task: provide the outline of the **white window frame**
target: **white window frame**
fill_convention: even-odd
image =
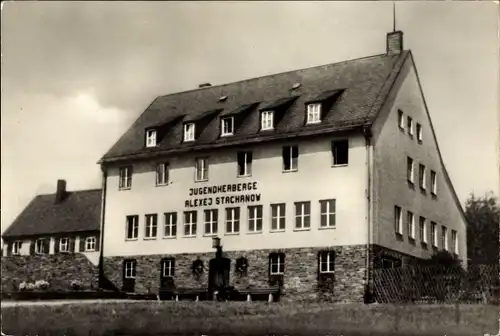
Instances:
[[[326,200],[321,200],[319,201],[320,205],[320,228],[334,228],[336,225],[336,199],[330,199]],[[330,216],[333,215],[333,223],[331,223]],[[325,222],[324,223],[323,218],[326,218]],[[323,205],[325,205],[325,209],[323,209]]]
[[[136,277],[136,262],[134,261],[132,261],[128,260],[130,261],[125,261],[125,266],[124,264],[125,270],[125,278],[128,279],[135,279]]]
[[[96,250],[96,238],[95,236],[85,237],[85,251],[87,252],[91,252]]]
[[[229,136],[234,134],[234,117],[225,117],[221,119],[221,136]]]
[[[444,251],[449,251],[448,236],[448,229],[445,225],[441,226],[441,235],[442,249],[446,250]]]
[[[175,212],[170,212],[168,213],[164,213],[164,226],[163,237],[166,238],[175,238],[177,235],[177,213]]]
[[[419,237],[422,243],[427,243],[427,221],[425,217],[420,216],[419,219],[419,231],[420,237]]]
[[[412,211],[407,211],[407,224],[408,234],[409,238],[414,239],[415,239],[415,216]]]
[[[438,247],[438,236],[437,227],[438,229],[437,223],[433,222],[431,222],[431,238],[433,247]]]
[[[307,124],[316,124],[321,122],[321,114],[322,104],[320,103],[309,103],[311,104],[307,104]]]
[[[437,173],[434,171],[432,169],[430,174],[431,180],[431,192],[433,195],[437,195]]]
[[[285,231],[286,227],[286,204],[284,203],[275,203],[277,204],[272,204],[270,205],[271,209],[271,231],[276,232]],[[276,215],[275,217],[273,209],[276,208]]]
[[[396,205],[394,208],[394,217],[396,233],[402,235],[403,235],[403,220],[402,218],[403,212],[402,208]]]
[[[248,206],[248,232],[253,233],[259,233],[263,231],[263,209],[262,205],[256,205],[252,206]],[[258,229],[259,223],[260,225],[260,229]]]
[[[205,235],[209,236],[214,235],[216,235],[218,230],[218,209],[207,209],[205,210],[204,211],[204,225]],[[211,229],[207,230],[207,228],[208,227]]]
[[[156,147],[157,145],[157,132],[155,129],[151,129],[146,131],[146,147]]]
[[[50,251],[45,251],[44,248],[44,243],[46,240],[46,238],[38,238],[40,239],[36,239],[35,244],[35,254],[46,254]]]
[[[195,180],[196,182],[207,181],[208,179],[208,159],[206,158],[196,158],[195,161]]]
[[[70,242],[69,238],[65,237],[63,238],[61,238],[59,242],[59,252],[61,253],[65,253],[69,252],[69,248]]]
[[[334,251],[320,251],[319,256],[319,272],[322,274],[330,273],[334,273],[335,271],[335,265],[333,265],[333,269],[331,269],[331,260],[333,257],[333,263],[335,263],[335,255]],[[323,270],[323,269],[322,265],[326,265],[326,270]],[[324,260],[323,259],[326,254],[326,261]]]
[[[22,245],[22,241],[17,240],[15,241],[14,241],[12,245],[12,249],[11,251],[12,255],[20,255]]]
[[[184,237],[196,237],[197,235],[197,211],[185,211],[183,215],[184,224],[183,227],[184,228],[183,233]]]
[[[132,167],[130,166],[119,167],[119,190],[126,190],[131,189],[132,177]]]
[[[175,275],[175,260],[172,258],[162,259],[162,277],[165,278],[173,278]]]
[[[165,162],[161,163],[158,163],[156,169],[156,186],[163,186],[168,184],[169,180],[169,163]]]
[[[284,254],[274,253],[270,255],[269,259],[270,275],[284,275],[285,269],[285,258]],[[273,265],[277,265],[277,272],[273,272]],[[276,256],[276,260],[272,260],[275,258]],[[283,260],[280,259],[283,258]]]
[[[414,184],[414,167],[415,163],[413,159],[411,157],[407,157],[407,179],[410,183]],[[411,162],[411,166],[410,164]]]
[[[342,140],[336,140],[332,141],[332,156],[333,166],[347,166],[349,163],[349,143],[348,139],[344,139]],[[341,143],[347,143],[347,153],[346,157],[347,159],[345,163],[339,163],[339,153],[338,155],[339,149],[338,151],[340,142]]]
[[[133,241],[131,240],[136,240],[138,239],[139,231],[139,217],[136,215],[128,215],[130,216],[126,216],[126,240]],[[132,229],[131,230],[132,235],[133,236],[129,237],[130,225],[132,225]]]
[[[422,164],[419,164],[419,183],[421,189],[426,190],[426,170],[426,166]]]
[[[290,159],[289,165],[289,169],[286,169],[285,159],[284,155],[282,158],[283,164],[283,172],[293,172],[298,171],[298,163],[299,157],[298,146],[296,145],[288,145],[290,146],[285,146],[283,147],[288,148],[289,152],[289,161]],[[294,152],[293,148],[297,148],[297,156],[295,162],[295,167],[294,165],[293,150]]]
[[[405,126],[404,121],[404,115],[403,111],[399,110],[398,111],[398,125],[401,130],[404,130]]]
[[[423,134],[422,125],[419,123],[417,123],[416,126],[417,140],[420,142],[424,141],[423,140]]]
[[[456,230],[452,230],[451,239],[452,237],[453,252],[458,255],[459,251],[458,238],[458,234]]]
[[[157,214],[146,214],[145,217],[145,222],[144,229],[145,227],[144,235],[144,239],[156,239],[157,237],[158,231]]]
[[[183,129],[183,135],[184,142],[190,142],[195,140],[195,123],[191,122],[189,123],[185,123]]]
[[[295,202],[295,230],[310,230],[311,226],[311,203],[308,201],[304,202]],[[306,205],[310,206],[309,207],[309,213],[306,213]],[[308,219],[308,223],[306,226],[306,219]]]
[[[274,111],[270,110],[266,111],[262,111],[261,114],[261,130],[273,130],[274,128]]]
[[[241,217],[241,212],[239,207],[232,207],[230,208],[226,208],[225,211],[226,215],[225,228],[226,234],[239,234],[241,229],[241,225],[240,221]],[[238,226],[238,230],[236,230],[236,225]],[[229,226],[230,230],[227,230]]]
[[[413,131],[413,123],[414,125],[413,118],[411,116],[407,116],[407,120],[408,134],[411,136],[413,136],[414,132]]]
[[[237,176],[240,177],[248,177],[252,175],[252,165],[253,157],[252,152],[248,151],[242,151],[237,153],[237,169],[238,167]],[[242,155],[243,159],[243,170],[244,170],[243,174],[240,174],[240,155]],[[250,158],[249,160],[249,153],[251,157]]]

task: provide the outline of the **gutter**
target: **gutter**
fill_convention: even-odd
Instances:
[[[100,250],[98,266],[99,274],[98,282],[99,288],[103,289],[104,279],[104,267],[103,262],[104,240],[104,224],[105,220],[106,198],[107,175],[107,171],[104,165],[101,166],[102,174],[102,189],[101,202],[100,235]]]
[[[367,234],[366,257],[366,289],[371,291],[370,282],[371,270],[371,262],[372,250],[371,248],[372,240],[372,189],[373,191],[372,184],[372,166],[372,162],[373,158],[372,153],[372,141],[371,143],[372,135],[371,128],[367,126],[368,127],[363,128],[363,134],[365,138],[366,159],[367,171],[367,183],[366,196],[367,204],[366,202],[367,210]],[[369,293],[365,293],[365,295]]]

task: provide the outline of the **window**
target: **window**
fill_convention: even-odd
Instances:
[[[119,171],[119,189],[129,189],[131,188],[132,176],[132,169],[131,165],[126,167],[121,167]]]
[[[146,147],[155,147],[157,144],[156,140],[157,134],[156,130],[147,130],[146,133]]]
[[[421,124],[417,123],[416,126],[417,139],[420,143],[421,141],[422,143],[423,137],[422,127]]]
[[[319,269],[320,273],[334,273],[335,257],[334,251],[321,251],[319,254]]]
[[[59,242],[59,252],[64,253],[68,252],[69,250],[69,238],[61,238]]]
[[[431,222],[431,240],[434,247],[437,247],[438,243],[437,234],[437,224],[435,222]]]
[[[340,141],[334,141],[333,140],[332,145],[333,165],[347,165],[348,163],[348,151],[349,147],[348,140],[342,140]]]
[[[415,230],[414,219],[414,215],[411,211],[407,211],[407,222],[408,234],[409,238],[414,239],[415,239]]]
[[[295,204],[295,228],[298,229],[306,229],[310,228],[310,202],[298,202],[296,203]]]
[[[286,218],[286,214],[285,210],[286,208],[285,204],[271,204],[271,230],[274,231],[281,231],[285,230]]]
[[[447,251],[448,249],[448,239],[447,228],[444,226],[442,226],[441,229],[441,247],[445,250]]]
[[[12,255],[20,255],[20,251],[22,247],[22,241],[14,241],[12,247]]]
[[[407,179],[409,183],[413,184],[414,182],[414,172],[413,163],[413,159],[409,157],[407,157]]]
[[[330,200],[321,200],[320,203],[321,219],[320,226],[324,228],[329,227],[335,227],[336,200],[334,199]]]
[[[136,215],[132,215],[134,216],[126,216],[127,226],[126,230],[127,234],[126,239],[130,240],[134,240],[138,238],[138,221],[139,217]]]
[[[430,173],[431,181],[431,191],[433,195],[437,195],[437,177],[436,172],[431,170],[431,175]]]
[[[175,212],[169,212],[171,213],[166,213],[164,214],[165,218],[164,233],[164,237],[168,237],[172,238],[177,236],[177,213]]]
[[[419,164],[419,184],[421,189],[425,190],[426,188],[426,169],[424,165],[423,164]]]
[[[126,260],[124,263],[124,277],[127,279],[134,279],[136,276],[136,262],[133,260]]]
[[[218,210],[216,209],[209,209],[211,210],[206,210],[204,211],[205,219],[205,234],[208,235],[213,235],[217,233],[218,229]]]
[[[206,158],[197,158],[195,164],[195,180],[198,181],[204,181],[208,180],[208,162]]]
[[[35,253],[38,254],[45,254],[49,252],[47,248],[46,250],[46,239],[40,238],[42,239],[37,239],[35,243]]]
[[[424,217],[420,216],[419,219],[419,238],[422,243],[427,243],[427,231],[426,220]]]
[[[404,130],[404,116],[402,111],[400,110],[398,110],[398,125],[401,130]]]
[[[408,134],[411,136],[413,136],[413,121],[411,117],[409,115],[407,118],[407,122]]]
[[[283,162],[283,169],[285,172],[288,171],[296,171],[298,168],[298,147],[296,146],[284,146],[282,150]]]
[[[184,236],[187,237],[194,237],[196,236],[197,216],[197,212],[195,211],[187,211],[185,212],[184,213]]]
[[[273,111],[263,111],[261,114],[261,130],[272,130],[274,127],[274,116]]]
[[[403,234],[402,221],[402,211],[401,207],[397,206],[395,206],[394,216],[395,230],[396,233],[401,235]]]
[[[284,274],[285,259],[285,255],[282,253],[273,253],[271,254],[270,255],[270,274],[273,275],[280,275]]]
[[[228,118],[223,118],[221,121],[221,135],[224,136],[232,135],[234,132],[234,118],[232,117],[226,117]]]
[[[237,208],[227,208],[226,211],[226,233],[233,234],[239,233],[240,219],[240,208],[235,207]]]
[[[195,140],[195,124],[193,123],[186,123],[188,124],[184,124],[184,141],[186,142]]]
[[[169,167],[168,163],[160,163],[157,165],[156,174],[156,184],[157,186],[166,185],[168,184],[169,176]]]
[[[162,259],[162,271],[161,273],[163,278],[170,277],[174,277],[175,273],[175,259],[172,258]]]
[[[157,236],[157,215],[155,214],[147,214],[145,217],[146,222],[145,225],[145,237],[146,239],[151,238],[156,238]]]
[[[453,251],[455,254],[458,254],[459,250],[458,246],[457,231],[453,230],[451,235],[452,239]]]
[[[251,176],[252,172],[252,152],[248,151],[244,151],[246,152],[238,152],[237,154],[238,170],[238,176]]]
[[[263,209],[261,205],[257,205],[259,206],[248,206],[248,223],[249,227],[248,228],[249,232],[261,232],[262,230],[262,225]]]
[[[389,256],[384,256],[382,257],[381,258],[381,264],[382,268],[387,269],[391,269],[400,268],[402,264],[401,260],[400,259]]]
[[[95,251],[96,249],[96,237],[92,236],[93,237],[87,237],[85,240],[85,251]]]
[[[321,122],[321,104],[319,103],[315,103],[313,104],[308,104],[307,107],[307,122],[308,124],[317,123]]]

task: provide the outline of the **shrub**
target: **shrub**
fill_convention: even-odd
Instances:
[[[83,287],[83,283],[79,280],[73,280],[70,282],[70,286],[72,290],[81,290]]]
[[[45,290],[49,288],[50,286],[50,284],[45,280],[37,280],[34,285],[37,290]]]
[[[27,290],[28,284],[24,281],[20,283],[18,289],[20,290],[18,291],[23,291]]]

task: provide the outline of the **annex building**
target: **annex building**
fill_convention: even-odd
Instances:
[[[331,299],[344,302],[361,301],[373,267],[397,267],[417,258],[427,258],[437,250],[448,250],[466,262],[466,227],[464,215],[442,160],[411,51],[403,50],[403,32],[387,33],[387,50],[384,54],[214,86],[205,84],[194,90],[157,97],[100,161],[103,173],[102,269],[105,277],[125,291],[144,293],[167,288],[204,288],[210,291],[221,286],[232,286],[242,292],[281,286],[283,299]]]

